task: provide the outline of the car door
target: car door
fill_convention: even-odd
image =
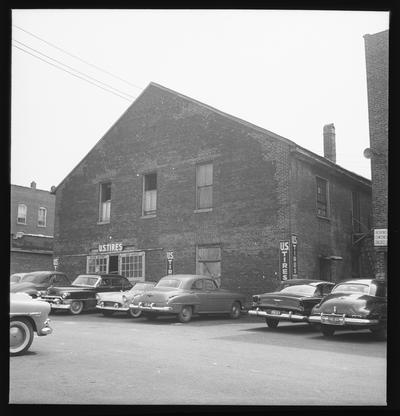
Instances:
[[[226,304],[227,303],[227,299],[217,286],[213,279],[204,279],[204,292],[210,312],[223,312],[229,310]]]

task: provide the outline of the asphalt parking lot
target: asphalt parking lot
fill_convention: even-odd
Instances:
[[[135,320],[124,315],[105,317],[96,312],[74,316],[61,312],[50,316],[54,333],[46,337],[36,337],[27,355],[10,358],[10,403],[37,404],[161,404],[298,405],[386,405],[386,342],[376,341],[368,331],[340,331],[331,339],[324,338],[316,329],[306,324],[283,323],[276,329],[269,329],[261,318],[244,315],[238,321],[217,317],[196,317],[187,324],[178,323],[174,317],[163,317],[151,322],[143,318]]]

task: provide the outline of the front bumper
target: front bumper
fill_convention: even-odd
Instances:
[[[100,310],[118,311],[125,312],[129,311],[130,308],[129,307],[119,306],[121,307],[106,306],[96,305],[96,308]]]
[[[257,316],[273,318],[281,320],[287,320],[297,322],[308,322],[308,317],[304,315],[297,314],[290,311],[291,312],[282,312],[279,314],[273,314],[263,310],[261,310],[257,308],[258,309],[252,309],[248,311],[248,314],[253,316]]]
[[[339,326],[370,326],[377,325],[381,322],[377,319],[357,318],[351,317],[347,317],[343,315],[337,314],[322,314],[317,315],[313,315],[308,318],[309,322],[316,323]]]
[[[51,334],[53,331],[51,327],[50,326],[50,319],[46,319],[43,324],[43,327],[39,330],[38,328],[37,335],[40,336],[45,336]]]
[[[175,311],[173,307],[171,306],[156,306],[153,304],[146,305],[136,304],[130,304],[129,307],[130,309],[143,311],[146,312],[170,313],[178,313],[178,311]]]
[[[44,301],[50,304],[51,308],[51,309],[60,310],[70,310],[71,306],[70,304],[71,300],[65,300],[60,297],[52,297],[54,298],[45,297],[47,298],[39,297],[38,296],[37,300]]]

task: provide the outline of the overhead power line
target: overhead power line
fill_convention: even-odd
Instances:
[[[47,41],[44,39],[21,27],[14,24],[11,26],[13,26],[22,31],[32,36],[49,45],[78,60],[103,72],[114,77],[115,78],[128,84],[139,89],[143,90],[144,88],[134,84],[106,70],[79,57],[52,43]]]
[[[16,45],[11,45],[18,49],[44,62],[72,75],[100,88],[104,90],[122,98],[128,101],[132,101],[131,100],[111,90],[104,88],[97,84],[91,81],[65,69],[46,60],[22,48]]]
[[[135,97],[129,94],[101,81],[82,72],[51,57],[15,39],[12,39],[12,40],[36,53],[37,53],[55,62],[66,67],[67,68],[72,70],[96,82],[114,90],[119,93],[131,98],[134,99]]]

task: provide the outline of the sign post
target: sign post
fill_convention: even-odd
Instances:
[[[167,275],[173,275],[173,259],[174,261],[173,251],[167,251]]]
[[[298,245],[297,236],[292,234],[291,239],[291,255],[292,259],[291,264],[291,278],[296,279],[298,276],[298,270],[297,251],[297,243]]]
[[[54,269],[56,272],[59,265],[59,259],[60,258],[56,257],[54,258],[53,259],[53,263]]]
[[[280,241],[279,263],[280,276],[280,280],[283,281],[288,280],[289,276],[289,270],[290,252],[289,247],[290,249],[290,242],[287,240],[283,240],[285,241]]]

